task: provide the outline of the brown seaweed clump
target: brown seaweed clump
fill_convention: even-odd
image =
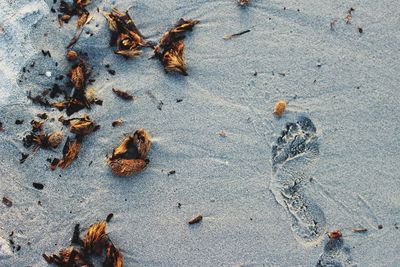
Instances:
[[[65,249],[60,250],[59,254],[47,255],[45,253],[42,255],[46,262],[50,264],[55,264],[58,266],[62,266],[83,267],[94,267],[94,265],[87,259],[86,258],[81,251],[71,246]]]
[[[103,267],[123,267],[123,256],[119,249],[116,248],[106,232],[106,221],[100,221],[90,226],[82,240],[79,236],[79,224],[75,226],[72,243],[80,247],[71,246],[65,249],[63,249],[57,254],[50,255],[42,254],[43,258],[50,264],[54,264],[58,266],[77,267],[94,267],[89,258],[94,255],[101,256],[105,250],[106,254],[103,264]]]
[[[63,151],[63,158],[60,160],[55,158],[51,164],[51,169],[54,170],[58,167],[64,169],[70,166],[72,163],[78,156],[84,137],[99,129],[101,127],[91,120],[88,115],[83,115],[82,118],[74,118],[67,120],[60,118],[60,120],[64,125],[68,125],[70,128],[70,132],[75,134],[75,138],[68,138],[64,146]]]
[[[143,128],[136,131],[133,135],[126,137],[118,147],[114,149],[112,156],[108,161],[109,166],[110,166],[113,173],[119,176],[129,176],[140,172],[147,166],[148,162],[147,156],[149,152],[151,145],[150,134]]]
[[[152,45],[140,32],[136,26],[134,22],[126,10],[125,14],[114,7],[110,13],[104,12],[103,15],[107,19],[111,33],[112,33],[110,43],[112,45],[116,45],[117,48],[114,54],[118,54],[128,58],[139,56],[143,47],[151,47]]]
[[[83,240],[83,244],[84,250],[87,254],[92,254],[101,255],[101,253],[105,246],[108,237],[106,234],[106,223],[105,221],[101,221],[90,226]]]
[[[106,252],[106,257],[104,262],[103,263],[103,267],[122,267],[123,265],[123,256],[121,252],[117,249],[111,241],[110,241],[107,247]]]
[[[102,101],[98,99],[94,96],[93,89],[88,91],[89,78],[91,74],[91,67],[83,59],[79,59],[77,63],[73,65],[68,74],[70,81],[66,86],[72,88],[69,94],[64,90],[65,100],[49,104],[61,111],[65,109],[68,116],[85,108],[90,109],[92,104],[96,104],[101,105]]]
[[[60,4],[59,10],[60,14],[58,16],[58,20],[60,24],[62,27],[64,23],[68,23],[70,19],[74,16],[78,16],[77,25],[78,30],[80,28],[85,24],[88,19],[90,13],[88,12],[86,8],[91,2],[91,0],[74,0],[71,4],[66,2],[62,0]]]
[[[192,30],[195,25],[200,22],[197,20],[187,20],[182,18],[176,23],[175,27],[164,33],[160,40],[159,44],[154,48],[155,57],[157,57],[162,63],[166,72],[177,72],[183,75],[188,75],[187,71],[187,67],[184,60],[184,47],[185,47],[183,39],[185,38],[185,33]]]
[[[43,127],[44,121],[38,121],[32,120],[31,123],[32,129],[30,133],[26,135],[23,139],[24,146],[28,148],[29,147],[33,144],[34,145],[33,149],[34,153],[37,149],[41,148],[46,149],[56,148],[60,145],[64,138],[64,137],[63,133],[59,131],[55,131],[49,134],[44,132]]]

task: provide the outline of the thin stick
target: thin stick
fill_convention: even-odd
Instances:
[[[250,32],[252,30],[246,30],[244,31],[230,35],[223,37],[224,40],[229,40],[233,38],[234,37],[239,36],[246,33]]]

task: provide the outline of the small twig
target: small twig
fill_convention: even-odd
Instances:
[[[246,30],[244,31],[230,35],[223,37],[224,40],[229,40],[233,38],[234,37],[236,37],[249,32],[252,30]]]

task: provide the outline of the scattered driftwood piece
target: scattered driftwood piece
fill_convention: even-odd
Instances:
[[[184,60],[184,47],[185,47],[183,39],[185,38],[185,33],[192,30],[195,25],[200,22],[197,20],[188,20],[181,18],[176,24],[173,28],[163,34],[158,45],[154,47],[154,51],[155,55],[162,63],[166,72],[177,72],[185,76],[188,75],[187,71],[187,67]]]
[[[143,128],[138,130],[132,135],[126,137],[118,147],[113,150],[112,156],[108,159],[108,163],[113,173],[119,176],[129,176],[133,174],[137,173],[141,171],[147,166],[148,162],[147,156],[150,150],[151,145],[150,134]]]
[[[342,237],[343,236],[341,231],[339,230],[335,230],[333,231],[327,232],[328,237],[331,239],[337,239]]]
[[[12,200],[6,197],[3,197],[2,199],[2,203],[8,207],[11,207],[13,203]]]
[[[247,30],[237,33],[225,36],[225,37],[222,38],[225,40],[230,40],[234,38],[232,37],[236,37],[242,35],[251,31],[252,30]]]
[[[111,36],[110,45],[116,45],[117,49],[116,48],[115,54],[121,55],[126,58],[130,58],[138,56],[141,54],[141,49],[144,47],[149,47],[153,46],[150,42],[146,40],[136,26],[133,19],[130,16],[127,11],[124,13],[115,8],[114,7],[110,13],[103,12],[104,17],[106,18],[111,32]]]
[[[287,106],[287,103],[285,101],[281,100],[280,100],[275,104],[274,108],[273,113],[274,114],[278,117],[281,117],[285,111]]]
[[[26,161],[27,157],[28,159],[29,154],[23,153],[21,153],[21,159],[19,160],[21,165],[22,164]]]
[[[112,88],[112,90],[115,94],[116,95],[121,98],[125,100],[131,101],[134,100],[134,96],[133,96],[130,94],[126,92],[116,88]]]
[[[188,224],[192,225],[190,224],[195,224],[201,222],[203,218],[204,217],[200,214],[196,215],[189,220],[188,223]]]

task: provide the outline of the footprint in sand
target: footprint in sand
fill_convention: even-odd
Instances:
[[[314,161],[319,157],[319,151],[318,138],[316,132],[316,128],[311,120],[305,116],[299,116],[295,122],[288,122],[285,128],[272,147],[272,177],[270,185],[270,189],[274,194],[276,199],[287,211],[292,221],[291,226],[295,237],[302,243],[306,245],[311,245],[320,241],[326,230],[326,223],[325,216],[322,210],[313,200],[310,196],[305,195],[305,189],[311,178],[309,175]]]
[[[352,260],[350,247],[346,246],[342,238],[335,239],[330,239],[326,244],[324,248],[324,253],[320,257],[315,267],[350,267],[357,266]]]

